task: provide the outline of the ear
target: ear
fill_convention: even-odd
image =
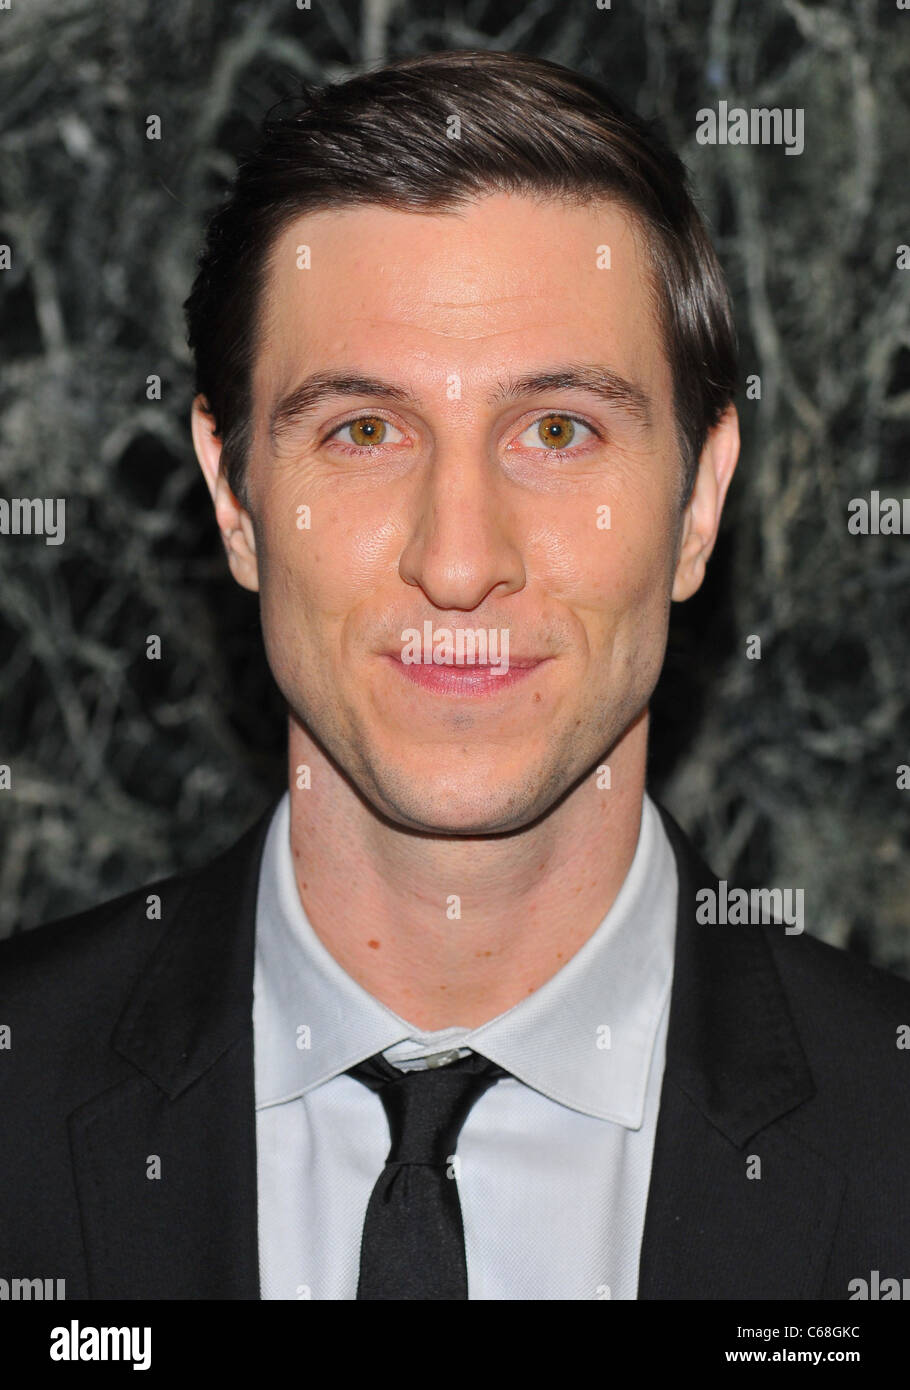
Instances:
[[[673,601],[682,601],[692,596],[702,584],[707,563],[715,544],[727,491],[739,456],[740,442],[738,416],[732,404],[709,434],[700,457],[693,491],[684,513],[672,595]]]
[[[221,533],[231,573],[237,582],[249,590],[257,592],[259,588],[255,538],[251,517],[234,494],[221,466],[222,441],[214,432],[214,421],[208,409],[208,403],[202,395],[197,395],[192,404],[191,427],[195,452],[213,501],[217,523]]]

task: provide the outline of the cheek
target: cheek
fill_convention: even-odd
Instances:
[[[387,512],[375,524],[364,524],[361,517],[349,518],[339,506],[317,502],[308,514],[299,515],[296,506],[277,505],[266,509],[257,531],[261,620],[265,644],[273,671],[304,673],[318,664],[322,669],[343,658],[345,640],[350,638],[362,607],[374,604],[384,566],[388,566]]]
[[[604,627],[613,629],[651,612],[662,613],[668,606],[671,579],[673,538],[668,519],[656,505],[649,517],[631,516],[613,507],[608,518],[592,506],[581,516],[559,526],[551,524],[536,530],[528,552],[534,556],[534,567],[551,596],[566,603],[571,609],[594,616]]]
[[[269,664],[280,682],[280,672],[302,665],[305,650],[318,631],[318,623],[314,621],[321,599],[319,587],[324,570],[320,563],[321,543],[314,537],[311,518],[281,506],[260,513],[257,537],[261,626]]]

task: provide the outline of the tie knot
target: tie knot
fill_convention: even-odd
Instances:
[[[473,1105],[485,1091],[508,1073],[495,1063],[474,1052],[448,1065],[404,1071],[392,1065],[380,1053],[349,1069],[348,1074],[378,1093],[389,1122],[391,1143],[386,1165],[410,1164],[444,1166],[455,1150],[460,1132]]]

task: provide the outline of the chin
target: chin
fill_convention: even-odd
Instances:
[[[440,809],[438,814],[429,806],[423,814],[396,810],[392,815],[404,828],[431,835],[474,838],[490,836],[499,833],[507,833],[521,828],[531,817],[517,817],[513,811],[503,811],[502,815],[491,814],[489,807],[471,813],[453,814],[450,808]]]
[[[401,783],[400,775],[376,789],[379,793],[377,803],[389,817],[405,827],[431,834],[486,835],[514,830],[531,821],[542,809],[527,787],[506,785],[499,779],[487,786],[476,778],[467,777],[460,786],[447,785],[441,789],[439,783],[428,782],[422,789],[418,778]]]

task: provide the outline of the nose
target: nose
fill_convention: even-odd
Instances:
[[[436,608],[473,611],[495,590],[505,595],[521,588],[527,580],[518,538],[516,520],[506,481],[482,449],[470,449],[460,445],[438,449],[411,501],[412,511],[408,519],[408,538],[400,556],[399,572],[404,582],[420,588]]]

